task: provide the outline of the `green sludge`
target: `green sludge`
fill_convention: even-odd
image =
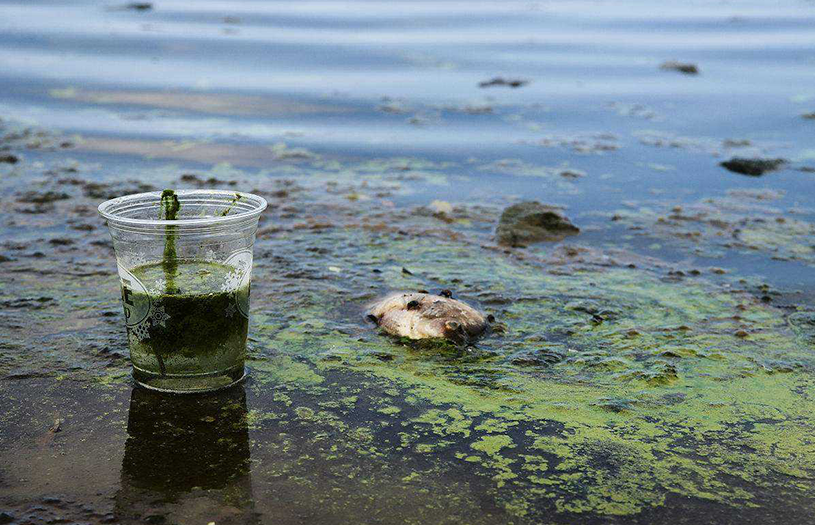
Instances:
[[[237,366],[243,367],[248,321],[238,307],[239,301],[248,304],[248,286],[236,290],[218,291],[236,269],[215,263],[199,262],[181,262],[176,265],[177,274],[172,293],[148,294],[156,316],[148,330],[148,338],[131,341],[131,357],[135,366],[152,373],[167,374],[202,374],[219,372]],[[156,282],[167,271],[164,262],[134,268],[133,273],[143,282]]]
[[[806,394],[814,387],[812,346],[789,325],[782,312],[745,293],[731,291],[700,279],[669,283],[642,269],[564,267],[554,274],[539,265],[491,255],[466,244],[429,239],[402,239],[354,230],[336,230],[315,240],[294,232],[278,243],[319,248],[321,259],[348,271],[327,282],[302,281],[295,292],[280,293],[252,330],[274,357],[255,364],[255,378],[316,399],[331,393],[323,380],[341,371],[362,374],[369,383],[342,392],[359,396],[374,385],[395,391],[370,428],[390,427],[401,436],[398,450],[376,440],[349,446],[348,455],[416,454],[432,460],[433,468],[409,478],[429,483],[440,472],[474,468],[491,481],[493,496],[510,515],[537,517],[547,508],[569,515],[633,515],[664,504],[671,495],[746,509],[766,501],[767,494],[797,502],[815,487],[815,400]],[[508,333],[481,340],[475,348],[456,354],[400,345],[337,313],[336,296],[365,289],[372,279],[379,289],[454,288],[460,297],[478,300],[508,326]],[[518,356],[540,356],[539,365],[514,364]],[[604,313],[602,323],[586,312],[588,302]],[[381,268],[381,275],[370,278],[370,267]],[[402,274],[402,265],[411,269],[413,276]],[[422,416],[405,420],[419,408]],[[321,418],[331,428],[332,415]]]

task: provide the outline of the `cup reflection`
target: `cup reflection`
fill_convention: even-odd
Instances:
[[[118,520],[160,523],[255,523],[250,472],[250,451],[248,435],[246,397],[243,385],[228,390],[208,395],[179,396],[135,387],[131,394],[125,449],[121,472],[121,486],[117,495],[116,512]]]

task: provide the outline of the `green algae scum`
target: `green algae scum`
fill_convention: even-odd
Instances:
[[[142,329],[129,329],[130,352],[136,380],[145,385],[158,389],[209,390],[229,385],[240,379],[243,375],[248,322],[249,284],[232,290],[222,286],[237,269],[222,264],[192,261],[175,264],[174,285],[163,292],[130,292],[133,302],[150,303],[152,322]],[[166,271],[166,262],[136,267],[132,273],[143,283],[161,283]]]

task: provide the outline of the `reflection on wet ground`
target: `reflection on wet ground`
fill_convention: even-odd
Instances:
[[[145,8],[0,0],[0,523],[18,523],[545,523],[804,523],[815,511],[815,397],[815,266],[812,118],[811,58],[815,12],[812,2],[664,5],[567,2],[245,2],[160,0]],[[168,397],[132,388],[111,243],[95,209],[107,197],[165,188],[239,188],[268,198],[255,247],[249,380],[243,387],[209,396]],[[505,326],[466,348],[413,345],[378,334],[363,318],[366,303],[393,289],[451,291]],[[556,207],[581,231],[559,242],[506,246],[495,235],[503,209],[532,199]],[[674,60],[696,75],[659,67]],[[770,159],[774,169],[754,175]]]
[[[252,523],[253,501],[250,467],[250,453],[246,396],[242,385],[222,394],[205,396],[169,396],[139,388],[132,389],[127,425],[127,437],[121,468],[121,484],[115,498],[114,514],[119,520],[152,522],[161,521],[198,523],[214,521],[218,523]]]

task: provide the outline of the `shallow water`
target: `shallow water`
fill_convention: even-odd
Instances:
[[[0,503],[21,522],[57,514],[73,521],[258,522],[434,521],[523,523],[800,522],[814,511],[813,372],[815,329],[815,120],[801,117],[815,111],[815,5],[811,2],[505,2],[255,2],[158,0],[143,12],[104,2],[0,2],[0,155],[14,155],[18,163],[1,162],[0,287]],[[250,380],[238,393],[184,403],[189,421],[167,412],[167,401],[131,390],[112,251],[95,206],[107,196],[166,187],[230,187],[259,193],[272,204],[260,224],[253,289]],[[403,345],[375,334],[360,318],[366,302],[390,289],[448,289],[498,317],[508,330],[456,356]],[[495,245],[493,234],[502,208],[521,199],[560,205],[582,232],[559,243],[509,249]],[[144,406],[161,413],[162,432],[195,436],[205,453],[231,463],[215,478],[184,448],[173,467],[197,479],[169,482],[150,468],[151,451],[173,458],[150,433]],[[755,178],[728,172],[718,163],[734,156],[788,159],[784,169]],[[659,69],[669,59],[698,65],[698,76]],[[478,87],[494,77],[529,81],[521,87]],[[599,326],[585,312],[601,312]]]

